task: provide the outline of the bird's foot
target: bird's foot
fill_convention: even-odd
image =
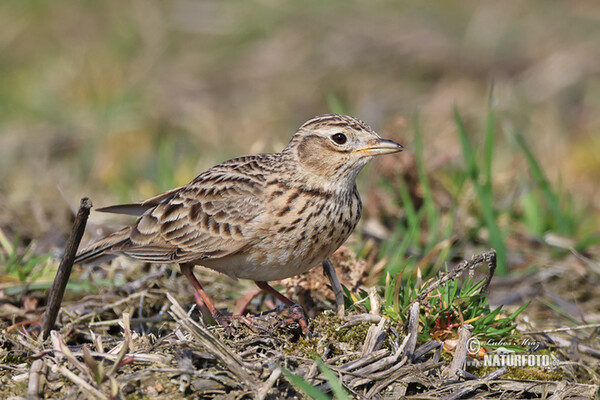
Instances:
[[[195,294],[195,298],[200,314],[203,315],[207,312],[216,323],[223,328],[228,337],[232,335],[231,326],[232,322],[234,323],[238,321],[249,327],[253,332],[257,333],[261,331],[269,333],[271,332],[269,330],[253,322],[251,318],[256,318],[254,317],[248,317],[240,314],[234,315],[225,315],[215,308],[209,309],[199,295]]]
[[[276,328],[289,325],[290,324],[295,323],[299,324],[303,334],[309,339],[312,339],[312,334],[309,329],[307,316],[306,318],[303,308],[297,303],[293,303],[289,305],[285,305],[282,307],[275,310],[279,313],[284,313],[287,309],[287,314],[288,318],[276,325]]]
[[[265,332],[271,334],[269,330],[258,324],[251,320],[258,317],[253,316],[235,315],[224,315],[218,311],[211,316],[218,324],[224,328],[225,332],[228,336],[232,336],[231,327],[232,323],[238,322],[243,324],[250,328],[254,333]]]

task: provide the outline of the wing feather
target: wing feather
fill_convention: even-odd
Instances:
[[[236,252],[257,240],[251,227],[252,221],[258,218],[265,210],[265,188],[264,169],[256,160],[258,156],[249,156],[232,160],[214,167],[200,175],[189,184],[154,197],[143,202],[126,205],[106,207],[101,211],[131,214],[142,212],[140,218],[112,241],[109,236],[101,241],[103,246],[93,245],[83,251],[78,257],[79,262],[86,262],[90,256],[98,257],[103,254],[124,254],[136,259],[151,262],[189,262],[222,257]]]
[[[137,203],[123,204],[104,207],[96,209],[96,211],[110,213],[132,215],[136,216],[140,216],[150,209],[156,206],[162,202],[167,200],[171,197],[178,191],[184,187],[179,187],[153,197],[142,202]]]

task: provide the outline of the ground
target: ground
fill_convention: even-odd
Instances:
[[[419,3],[306,2],[281,6],[271,2],[110,1],[89,3],[9,0],[0,4],[0,87],[0,397],[26,396],[28,388],[42,397],[125,397],[274,398],[331,395],[431,398],[449,396],[533,398],[553,393],[555,398],[592,397],[599,378],[600,172],[599,6],[592,2],[563,2],[549,7],[545,1],[481,3],[476,1]],[[95,268],[74,267],[52,339],[40,342],[38,335],[49,292],[82,196],[90,197],[95,207],[144,199],[185,183],[214,164],[238,155],[280,151],[300,124],[315,115],[331,111],[361,118],[382,135],[405,145],[405,152],[372,162],[357,178],[365,210],[356,232],[332,259],[345,291],[345,316],[337,316],[335,300],[319,265],[308,274],[273,284],[304,306],[316,336],[308,341],[292,326],[275,328],[281,317],[269,312],[263,333],[239,327],[229,336],[218,327],[201,325],[190,286],[173,266],[140,264],[122,258]],[[466,371],[492,380],[485,385],[467,374],[458,378],[452,363],[462,351],[458,332],[469,324],[480,345],[467,363],[502,350],[557,357],[558,369],[466,365]],[[200,278],[220,309],[234,311],[238,298],[255,290],[254,284],[199,270]],[[486,262],[418,298],[433,283],[464,261],[494,248],[498,265],[486,291],[477,283],[491,275]],[[83,240],[86,244],[132,221],[125,217],[109,217],[92,211]],[[247,310],[254,315],[279,306],[271,296],[259,295]],[[410,309],[418,299],[418,323],[411,325]],[[190,317],[177,316],[178,304]]]

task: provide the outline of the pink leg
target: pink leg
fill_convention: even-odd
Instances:
[[[261,289],[275,296],[279,300],[283,303],[288,306],[290,313],[290,318],[289,322],[297,321],[299,323],[303,333],[309,338],[312,336],[309,330],[307,318],[305,316],[304,311],[301,306],[296,303],[287,297],[280,293],[266,282],[255,281],[256,285]]]
[[[225,330],[229,335],[231,332],[229,326],[229,322],[234,319],[238,319],[256,332],[256,331],[265,329],[255,324],[249,319],[243,315],[225,316],[218,310],[216,308],[208,296],[195,276],[193,272],[194,265],[190,264],[180,264],[181,273],[189,280],[196,290],[195,297],[196,302],[200,310],[207,309],[214,320],[225,329]]]

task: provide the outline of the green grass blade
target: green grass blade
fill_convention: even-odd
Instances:
[[[546,228],[544,210],[541,206],[541,201],[538,192],[531,190],[521,196],[520,201],[521,204],[523,221],[528,230],[533,234],[539,237],[543,235]]]
[[[464,123],[456,107],[455,106],[453,111],[454,115],[454,118],[458,133],[467,172],[467,174],[462,178],[462,182],[457,185],[459,189],[463,186],[462,185],[468,176],[473,180],[478,180],[478,173],[475,156],[475,152],[472,147],[469,140]]]
[[[495,219],[495,213],[492,202],[493,202],[493,196],[489,193],[485,192],[485,189],[480,185],[475,184],[475,187],[478,199],[479,199],[485,223],[489,231],[490,243],[497,253],[497,272],[501,275],[506,275],[508,271],[506,263],[506,255],[507,251],[503,235]]]
[[[426,212],[430,235],[434,234],[437,232],[435,228],[438,226],[439,216],[433,196],[432,189],[429,181],[427,175],[423,152],[422,133],[419,120],[418,115],[415,115],[414,120],[414,126],[415,134],[414,138],[415,150],[414,152],[416,161],[418,178],[423,191],[423,206]]]
[[[540,188],[548,207],[555,219],[558,232],[562,234],[571,235],[573,231],[570,225],[564,216],[560,209],[560,202],[558,197],[552,189],[550,184],[533,154],[526,143],[522,135],[515,134],[516,141],[523,152],[527,160],[531,174],[538,187]]]
[[[418,223],[418,217],[412,199],[408,190],[407,186],[404,181],[399,187],[400,197],[402,202],[402,206],[406,217],[408,226],[416,226]]]
[[[284,368],[282,368],[282,372],[291,383],[311,398],[315,400],[332,400],[328,395],[309,383],[303,378],[299,376]]]
[[[489,232],[490,240],[490,244],[496,249],[497,255],[497,272],[501,275],[507,275],[506,256],[506,248],[503,235],[496,221],[496,214],[493,203],[493,191],[491,174],[493,153],[493,145],[495,133],[495,128],[494,116],[491,110],[488,113],[485,136],[483,168],[484,182],[480,182],[475,150],[470,143],[463,121],[456,107],[454,110],[454,117],[463,152],[463,157],[466,164],[468,178],[472,181],[480,204],[484,222]]]
[[[321,359],[317,359],[317,365],[320,370],[325,376],[334,394],[336,399],[341,400],[351,400],[351,398],[343,387],[339,379],[331,369],[329,369]]]
[[[483,165],[484,185],[486,192],[492,193],[492,163],[494,143],[495,133],[495,120],[494,113],[490,110],[488,110],[486,125],[485,137],[484,144],[484,161]]]
[[[588,247],[599,244],[600,242],[600,234],[596,233],[588,235],[579,241],[578,241],[574,247],[576,251],[580,252],[585,251]]]
[[[580,320],[572,316],[570,313],[559,306],[555,304],[550,301],[543,298],[539,298],[538,300],[545,305],[563,317],[571,321],[572,323],[577,324],[581,324]]]

